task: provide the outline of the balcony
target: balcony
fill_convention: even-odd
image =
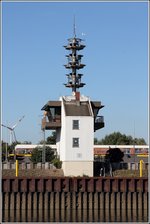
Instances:
[[[94,131],[98,130],[104,127],[104,116],[97,116],[94,121]]]
[[[42,130],[46,129],[44,130],[56,130],[56,129],[61,127],[61,115],[56,115],[50,120],[49,121],[48,117],[44,117],[42,120],[42,128],[41,126]]]

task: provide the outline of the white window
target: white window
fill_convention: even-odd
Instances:
[[[73,129],[74,130],[78,130],[79,128],[79,120],[73,120],[72,130]]]
[[[73,147],[79,147],[79,138],[73,138]]]

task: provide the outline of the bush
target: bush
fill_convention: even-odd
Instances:
[[[62,165],[62,161],[59,160],[59,158],[54,158],[52,161],[52,162],[56,168],[60,169]]]

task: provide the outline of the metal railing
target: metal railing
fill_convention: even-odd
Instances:
[[[95,123],[104,123],[104,116],[97,116],[95,119]]]

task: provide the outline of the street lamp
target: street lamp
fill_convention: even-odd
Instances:
[[[43,144],[42,157],[42,163],[45,163],[45,127],[43,130]]]
[[[8,143],[6,141],[5,145],[6,143],[5,148],[6,146],[5,151],[5,160],[7,163],[8,159],[8,144],[7,146]]]

